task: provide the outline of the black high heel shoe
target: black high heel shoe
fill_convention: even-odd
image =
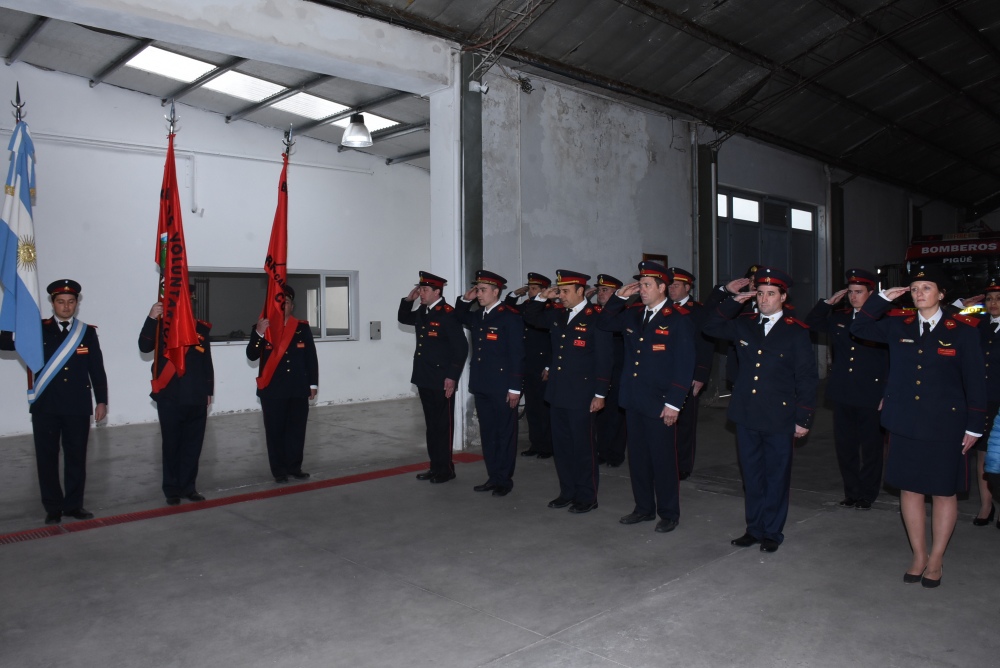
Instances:
[[[995,515],[995,506],[991,505],[989,515],[985,518],[980,518],[977,516],[973,521],[973,526],[987,526],[993,522]],[[1000,526],[1000,523],[997,524]]]

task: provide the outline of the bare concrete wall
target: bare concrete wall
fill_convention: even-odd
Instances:
[[[594,275],[602,271],[625,279],[633,274],[643,252],[668,255],[670,264],[690,267],[692,246],[690,152],[686,124],[541,79],[533,79],[534,89],[529,95],[520,91],[516,83],[501,76],[489,76],[489,94],[483,98],[484,266],[503,274],[516,286],[529,270],[552,274],[556,268],[571,268]]]

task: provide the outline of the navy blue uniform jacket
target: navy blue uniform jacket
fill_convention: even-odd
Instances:
[[[524,340],[525,352],[525,362],[524,371],[526,375],[540,377],[543,372],[550,364],[552,353],[552,348],[548,331],[534,326],[525,320]],[[508,306],[517,308],[518,296],[510,292],[503,302]]]
[[[815,410],[818,380],[817,363],[807,326],[793,317],[783,313],[765,337],[759,326],[759,313],[740,313],[745,306],[731,297],[721,302],[705,322],[704,331],[711,336],[732,341],[738,358],[738,370],[727,414],[734,423],[760,432],[793,434],[797,425],[806,429],[811,428]]]
[[[93,415],[93,399],[98,404],[108,404],[107,380],[96,328],[89,324],[80,344],[61,370],[53,377],[44,391],[30,407],[29,412],[63,415]],[[43,352],[46,363],[55,352],[63,339],[61,326],[52,318],[42,320]],[[8,331],[0,339],[0,350],[14,350],[14,340]]]
[[[469,388],[470,392],[491,395],[495,398],[507,395],[510,390],[521,391],[523,385],[524,353],[524,326],[520,313],[508,305],[498,303],[484,319],[480,310],[470,311],[473,302],[465,302],[459,297],[455,306],[457,317],[462,324],[471,330],[472,336]]]
[[[696,327],[687,310],[681,307],[666,306],[654,315],[646,327],[641,327],[645,308],[640,300],[626,309],[627,301],[615,295],[606,304],[600,315],[600,326],[609,331],[622,331],[625,357],[621,380],[619,404],[628,410],[635,410],[648,417],[659,417],[667,403],[681,409],[693,381],[696,356]]]
[[[694,380],[706,385],[710,378],[715,349],[715,342],[701,331],[707,317],[711,311],[702,303],[690,298],[682,307],[690,312],[690,316],[693,320],[697,333],[695,338],[696,348],[696,363],[694,375]]]
[[[827,382],[826,397],[843,405],[877,409],[883,398],[888,377],[888,349],[885,344],[862,339],[852,334],[850,328],[855,315],[852,307],[836,309],[824,300],[820,300],[805,318],[806,324],[815,332],[827,334],[833,351],[833,365]]]
[[[298,321],[296,330],[282,360],[278,365],[269,384],[263,389],[257,389],[257,396],[275,399],[282,398],[309,397],[311,385],[318,385],[318,360],[312,333],[308,321]],[[255,323],[246,351],[247,358],[252,361],[260,359],[258,374],[260,376],[273,350],[273,345],[257,333]]]
[[[468,352],[468,344],[465,333],[456,316],[455,309],[442,299],[436,303],[425,316],[423,307],[413,310],[413,302],[403,298],[400,302],[397,319],[400,324],[414,326],[417,339],[410,382],[419,387],[443,391],[445,379],[458,380],[462,372]]]
[[[978,327],[981,337],[981,341],[985,362],[985,370],[988,401],[1000,403],[1000,334],[995,331],[1000,325],[991,323],[988,314],[983,314]]]
[[[851,332],[862,338],[887,343],[890,352],[891,368],[881,419],[882,425],[890,432],[912,439],[927,440],[954,438],[958,448],[962,432],[983,433],[986,417],[986,385],[983,356],[975,319],[959,315],[943,317],[930,333],[929,340],[922,342],[919,330],[919,319],[916,311],[894,310],[883,318],[892,304],[879,295],[872,294],[852,323]]]
[[[608,396],[613,362],[613,338],[611,333],[598,327],[600,308],[586,304],[570,323],[566,323],[569,312],[567,308],[546,308],[549,303],[532,300],[522,306],[522,312],[526,323],[547,331],[553,352],[545,395],[545,399],[554,407],[576,409],[589,409],[591,400],[597,395],[604,397]]]
[[[181,405],[207,405],[207,398],[214,395],[214,370],[209,342],[210,324],[199,320],[195,323],[199,341],[198,346],[189,346],[185,355],[185,376],[175,375],[159,393],[154,392],[150,394],[154,401],[164,400]],[[157,333],[157,319],[147,317],[140,333],[138,343],[139,350],[143,353],[153,352]],[[161,370],[166,361],[164,336],[161,328],[159,332],[159,365]]]

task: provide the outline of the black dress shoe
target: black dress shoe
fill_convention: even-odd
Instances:
[[[310,478],[310,473],[306,472],[299,470],[299,471],[291,473],[291,476],[299,480],[306,479]]]
[[[431,470],[428,470],[423,472],[416,475],[416,479],[424,481],[429,480],[435,475]]]
[[[205,501],[206,497],[195,490],[194,492],[188,494],[186,498],[191,501],[196,502]]]
[[[62,513],[47,513],[44,521],[46,525],[50,525],[59,524],[61,521]]]
[[[474,486],[473,489],[477,492],[485,492],[492,491],[496,489],[496,484],[487,482],[483,484]]]
[[[433,484],[438,484],[447,482],[455,478],[456,476],[454,472],[448,472],[440,475],[436,475],[430,478],[430,482]]]
[[[595,501],[583,503],[575,501],[569,509],[569,512],[575,514],[583,514],[598,508],[598,503],[595,499]]]
[[[564,508],[574,502],[572,500],[567,498],[559,496],[548,503],[548,508],[559,509]]]
[[[922,573],[916,574],[904,573],[903,580],[904,584],[914,584],[920,582],[922,578]]]
[[[860,499],[856,501],[855,508],[858,510],[871,510],[872,504],[869,500]]]
[[[684,472],[680,472],[678,476],[681,481],[688,479],[690,477],[691,473],[690,471],[682,471]]]
[[[855,507],[857,500],[850,497],[846,497],[840,501],[837,505],[844,507]]]
[[[765,552],[772,553],[777,551],[780,545],[777,541],[768,538],[764,538],[761,540],[760,551]]]
[[[527,450],[520,452],[520,457],[535,457],[539,455],[539,451],[528,448]]]
[[[167,505],[171,506],[175,506],[180,504],[180,497],[176,496],[169,496],[171,497],[166,497],[166,501]]]
[[[991,506],[989,514],[986,518],[982,518],[976,517],[973,521],[973,525],[978,526],[986,526],[992,523],[995,516],[995,506]]]
[[[620,518],[619,523],[626,525],[631,525],[646,521],[651,521],[656,518],[655,514],[642,514],[635,512],[633,512]]]
[[[540,459],[548,459],[553,457],[553,453],[549,452],[544,452],[537,454],[537,458]]]
[[[678,525],[678,521],[673,519],[661,519],[657,524],[654,531],[661,533],[667,533],[673,531]]]
[[[275,476],[274,481],[277,483],[287,483],[289,480],[287,475],[282,475],[280,476]]]
[[[731,540],[731,545],[739,547],[748,547],[759,542],[757,538],[752,535],[748,533],[746,533],[738,538]]]
[[[94,518],[94,514],[82,507],[71,511],[64,511],[62,515],[74,518],[78,520],[86,520]]]
[[[935,588],[941,585],[941,578],[939,575],[939,578],[935,579],[924,577],[921,578],[921,584],[923,588]],[[942,575],[943,573],[943,567],[942,569]]]
[[[492,490],[492,496],[501,497],[505,496],[511,492],[512,488],[500,488],[498,487]]]

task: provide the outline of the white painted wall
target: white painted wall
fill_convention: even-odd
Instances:
[[[38,155],[35,224],[41,285],[65,276],[80,281],[84,290],[79,313],[83,321],[98,324],[110,385],[109,425],[156,420],[149,394],[148,363],[140,358],[136,344],[139,329],[156,294],[157,273],[153,259],[159,191],[166,148],[164,112],[157,99],[104,85],[91,89],[85,80],[18,64],[0,69],[0,91],[12,92],[19,81]],[[382,160],[353,152],[337,153],[335,145],[299,138],[289,169],[289,268],[296,269],[350,269],[360,271],[362,341],[319,343],[321,404],[375,400],[411,395],[409,376],[414,336],[394,323],[398,300],[410,290],[419,270],[431,265],[429,173],[407,165],[387,167]],[[227,125],[221,116],[181,106],[176,151],[196,150],[195,158],[177,160],[190,265],[259,268],[263,262],[275,208],[282,147],[280,132],[243,121]],[[217,380],[214,413],[255,409],[258,405],[254,392],[256,369],[247,362],[242,345],[214,345]],[[30,432],[22,365],[7,353],[0,361],[0,435]],[[367,340],[368,321],[382,320],[382,341]],[[5,149],[13,119],[0,117],[0,137]],[[193,195],[202,214],[190,213]],[[247,313],[248,327],[259,314]],[[64,138],[88,138],[89,143]]]
[[[507,277],[514,287],[522,284],[530,270],[553,276],[557,268],[575,269],[594,276],[601,271],[627,280],[634,274],[643,252],[666,254],[671,264],[690,267],[692,242],[690,160],[687,124],[532,76],[534,89],[529,95],[519,91],[517,84],[501,76],[488,76],[489,92],[483,99],[484,266]]]

